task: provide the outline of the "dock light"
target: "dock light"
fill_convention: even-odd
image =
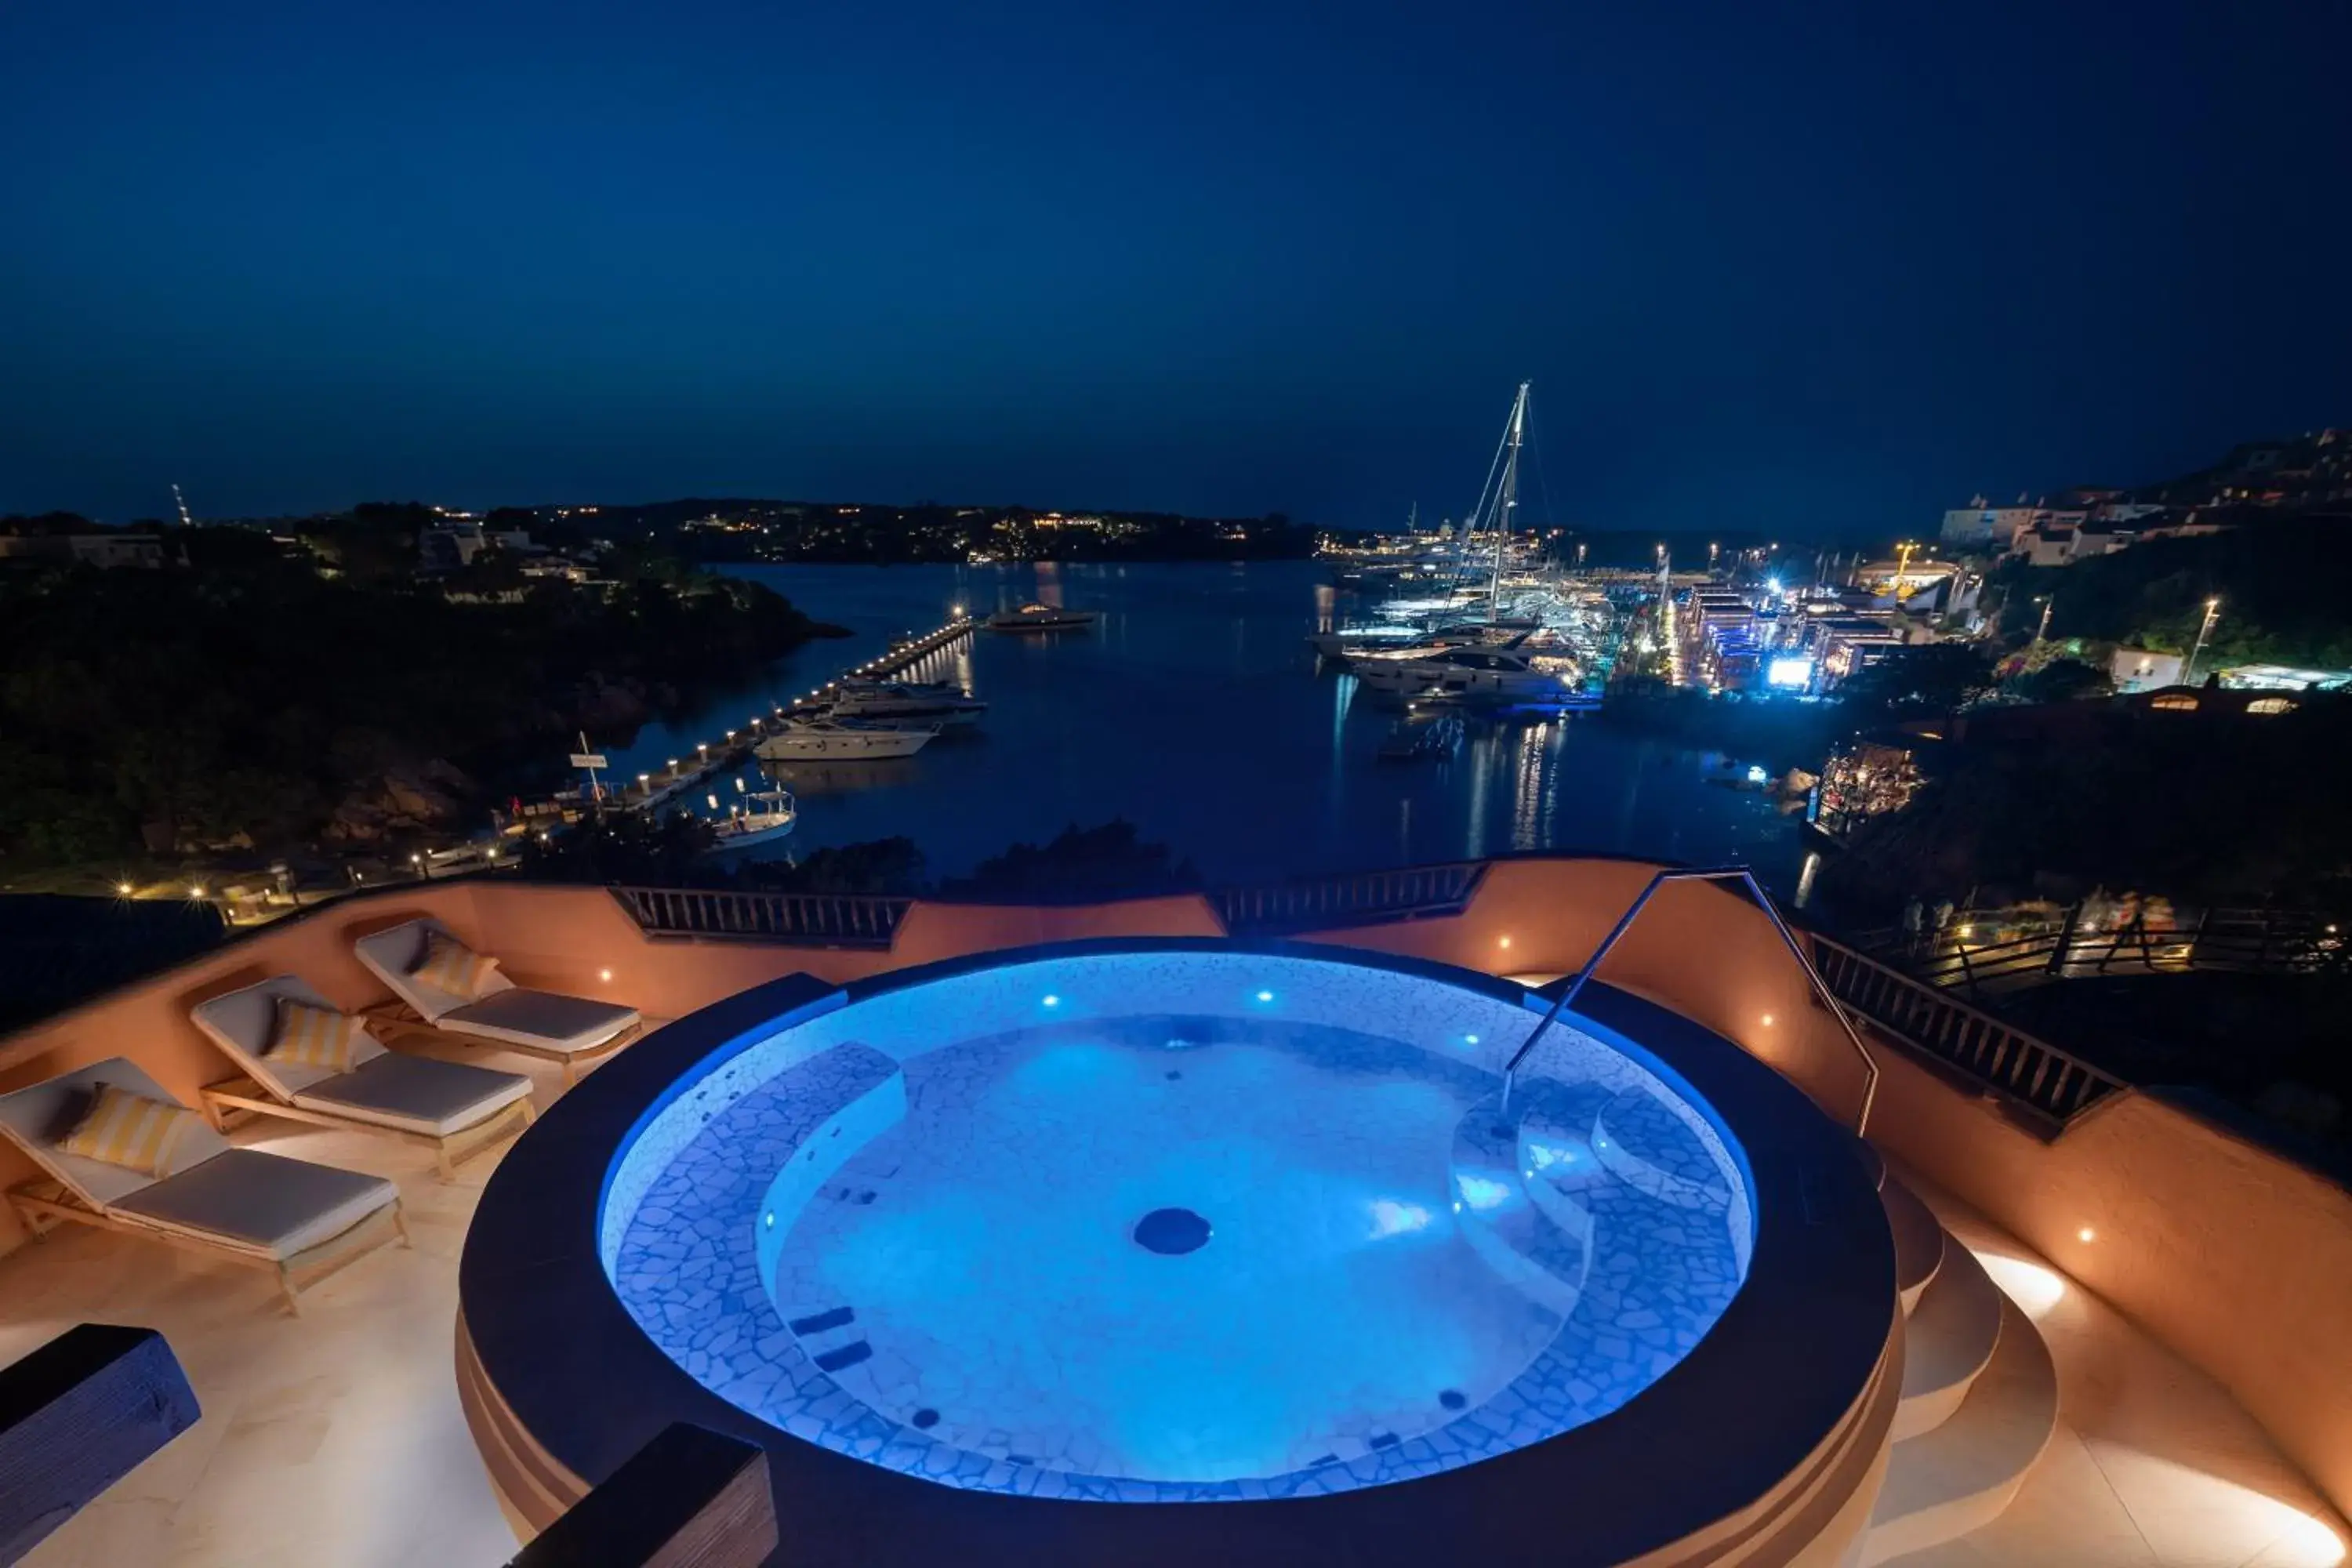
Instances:
[[[641,785],[646,785],[649,784],[649,773],[642,773],[638,776],[638,780]]]
[[[189,890],[189,897],[200,900],[205,896],[205,885],[199,882],[191,884]]]
[[[730,730],[725,732],[725,738],[727,742],[731,742],[735,738],[737,731]]]
[[[1049,1008],[1058,1006],[1061,1000],[1057,994],[1048,994],[1043,999],[1043,1005]]]
[[[539,841],[544,844],[550,842],[550,835],[548,831],[541,829],[538,835]]]
[[[678,759],[668,759],[667,764],[670,770],[675,771],[678,766]]]
[[[2079,1241],[2087,1244],[2095,1240],[2095,1232],[2093,1227],[2085,1226],[2077,1230],[2077,1237]]]
[[[134,890],[133,885],[126,880],[117,884],[117,895],[126,898],[131,896]]]
[[[600,982],[610,983],[613,978],[613,971],[609,968],[601,968],[598,973]]]
[[[707,755],[709,747],[707,742],[698,742],[697,747],[698,752]]]
[[[422,864],[422,857],[420,853],[412,853],[411,858],[412,864]]]

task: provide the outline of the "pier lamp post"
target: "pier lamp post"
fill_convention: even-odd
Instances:
[[[2184,686],[2192,686],[2198,659],[2206,645],[2218,616],[2219,597],[2210,597],[2205,602],[2203,617],[2190,654],[2183,671],[2181,682]]]
[[[709,747],[707,742],[698,742],[697,746],[698,756],[701,760],[707,760]]]

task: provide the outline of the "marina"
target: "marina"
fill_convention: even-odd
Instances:
[[[1805,855],[1798,823],[1761,795],[1720,788],[1726,759],[1612,727],[1595,707],[1596,684],[1547,706],[1449,704],[1464,726],[1457,748],[1408,765],[1381,761],[1381,746],[1416,698],[1374,690],[1353,664],[1320,658],[1308,639],[1321,631],[1375,620],[1384,608],[1422,620],[1438,610],[1390,605],[1338,584],[1328,561],[1214,563],[745,567],[738,569],[853,630],[851,668],[889,654],[905,626],[937,625],[952,606],[1013,606],[1048,596],[1101,612],[1093,633],[970,637],[938,647],[891,678],[908,684],[944,683],[988,705],[979,724],[951,725],[910,757],[815,758],[763,764],[802,804],[802,822],[782,847],[793,853],[904,837],[919,846],[929,875],[960,876],[1016,842],[1046,843],[1067,827],[1123,817],[1212,878],[1244,879],[1272,864],[1335,871],[1552,847],[1675,854],[1692,860],[1748,859],[1781,889],[1794,886]],[[612,759],[630,775],[691,751],[692,738],[823,689],[842,666],[842,644],[819,644],[670,727],[650,724]],[[1550,611],[1603,668],[1622,621],[1571,577]],[[1549,592],[1505,574],[1505,619],[1532,618]]]

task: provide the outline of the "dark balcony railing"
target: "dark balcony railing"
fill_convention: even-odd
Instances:
[[[1841,942],[1816,935],[1812,939],[1815,964],[1831,994],[1880,1033],[1963,1074],[1967,1078],[2050,1119],[2061,1127],[2127,1086],[2120,1079],[1960,1000],[1947,987],[1916,977]]]
[[[2323,911],[2216,908],[2197,912],[2193,919],[2131,920],[2119,924],[2094,925],[2077,906],[2052,915],[2019,918],[2007,911],[1958,910],[1938,931],[1874,931],[1852,934],[1852,947],[1929,984],[1990,994],[2060,979],[2210,970],[2273,973],[2344,973],[2352,963],[2352,952],[2339,918]]]
[[[1455,915],[1464,912],[1487,867],[1485,861],[1468,861],[1304,879],[1276,884],[1215,890],[1209,894],[1229,932],[1235,935],[1261,936]]]
[[[616,887],[612,891],[647,935],[777,942],[816,946],[887,948],[912,901],[908,898],[635,887]]]

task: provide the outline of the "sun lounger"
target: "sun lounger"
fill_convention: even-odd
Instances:
[[[432,1147],[442,1179],[451,1178],[455,1164],[529,1125],[533,1116],[528,1077],[469,1065],[390,1052],[369,1033],[359,1035],[347,1070],[291,1063],[268,1055],[279,1026],[280,1002],[289,1001],[332,1012],[332,1005],[296,975],[281,975],[205,1002],[192,1011],[193,1021],[244,1074],[205,1088],[199,1095],[215,1129],[226,1129],[230,1115],[250,1112],[395,1137]]]
[[[381,1037],[391,1040],[403,1031],[427,1031],[474,1042],[493,1044],[562,1064],[565,1084],[574,1081],[577,1063],[603,1056],[634,1038],[643,1025],[637,1011],[625,1005],[519,987],[493,969],[478,998],[470,999],[436,988],[416,973],[434,933],[457,940],[439,921],[425,917],[360,939],[354,946],[359,960],[394,991],[395,1001],[364,1010],[371,1022],[393,1032]]]
[[[82,1119],[101,1085],[168,1104],[179,1103],[128,1059],[117,1058],[0,1096],[0,1132],[37,1161],[46,1175],[21,1184],[6,1195],[37,1237],[64,1219],[122,1232],[275,1272],[289,1310],[299,1311],[299,1290],[390,1240],[409,1241],[397,1192],[392,1182],[344,1169],[234,1147],[207,1125],[192,1125],[180,1138],[169,1174],[158,1177],[106,1161],[68,1153],[60,1146]]]

